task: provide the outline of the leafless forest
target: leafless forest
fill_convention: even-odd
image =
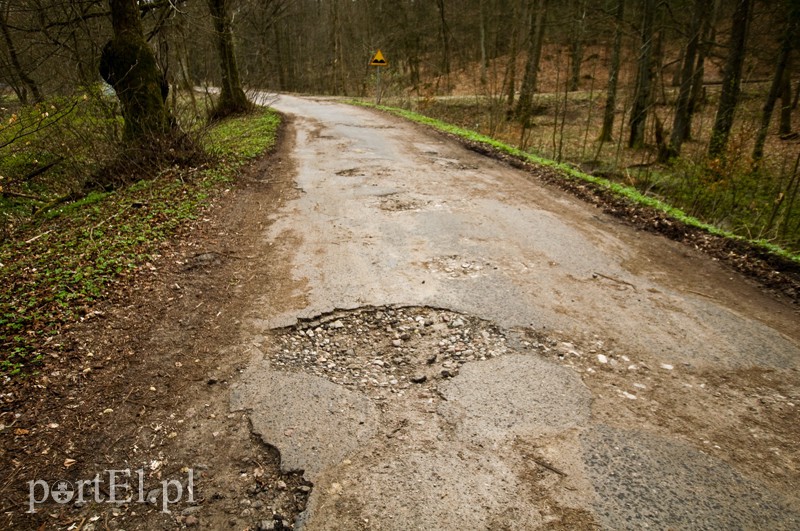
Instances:
[[[0,80],[3,84],[3,121],[7,125],[2,143],[5,198],[37,194],[37,178],[60,168],[62,189],[85,180],[87,159],[71,160],[42,143],[31,146],[26,131],[49,126],[53,116],[79,116],[81,96],[95,103],[82,115],[93,127],[65,118],[51,127],[70,127],[78,145],[128,142],[142,131],[170,131],[170,123],[186,131],[212,116],[221,116],[247,108],[241,88],[375,98],[377,68],[367,63],[379,48],[389,61],[382,71],[382,101],[452,122],[533,152],[636,187],[710,223],[750,238],[769,240],[796,251],[800,241],[800,221],[798,125],[799,0],[461,0],[210,0],[206,1],[148,0],[1,0],[0,5]],[[138,80],[159,88],[150,95],[164,104],[140,105],[100,83],[127,82],[124,64],[109,63],[108,43],[118,42],[124,18],[112,16],[126,7],[138,14],[141,35],[155,62],[152,78]],[[223,87],[220,99],[209,87]],[[24,111],[38,105],[33,119]]]

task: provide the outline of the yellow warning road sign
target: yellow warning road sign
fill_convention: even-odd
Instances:
[[[372,58],[370,62],[370,66],[387,66],[388,63],[379,49]]]

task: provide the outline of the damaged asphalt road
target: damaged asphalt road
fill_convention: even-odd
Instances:
[[[243,316],[243,344],[256,345],[255,354],[231,394],[231,409],[249,413],[253,432],[280,451],[284,472],[301,470],[313,487],[306,509],[295,524],[306,529],[569,529],[602,528],[797,529],[800,525],[797,410],[800,405],[800,328],[795,310],[723,266],[675,242],[635,230],[556,189],[539,184],[526,173],[474,153],[426,129],[383,114],[330,101],[280,96],[272,106],[294,117],[296,185],[300,193],[281,207],[262,237],[276,259],[291,265],[289,278],[274,278],[292,294],[277,304],[268,291]]]

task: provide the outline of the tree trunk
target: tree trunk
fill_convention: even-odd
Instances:
[[[507,69],[507,119],[512,118],[516,94],[516,85],[517,61],[519,33],[517,21],[520,15],[519,3],[515,0],[513,3],[511,23],[512,25],[510,41],[510,46],[509,59]]]
[[[421,82],[420,69],[421,60],[420,57],[420,42],[419,36],[414,36],[413,40],[412,49],[409,60],[409,64],[411,83],[415,91],[419,92],[419,87]]]
[[[0,31],[3,35],[3,39],[5,44],[13,72],[12,75],[18,81],[13,86],[22,104],[28,104],[27,94],[29,90],[35,104],[43,100],[39,87],[23,68],[19,60],[15,44],[11,36],[8,26],[8,17],[9,3],[3,0],[0,4]],[[17,89],[17,83],[19,83],[23,86]]]
[[[547,0],[534,0],[531,4],[530,15],[531,19],[529,35],[530,34],[526,65],[516,111],[517,117],[525,127],[528,123],[532,110],[533,94],[537,91],[538,72],[543,41]]]
[[[653,91],[653,86],[660,88],[656,95],[659,97],[651,99],[651,105],[654,100],[657,104],[666,105],[667,101],[663,67],[664,57],[664,36],[665,32],[663,28],[655,33],[651,67],[653,74],[653,80],[651,84],[651,94]]]
[[[212,113],[212,118],[217,119],[234,114],[246,112],[250,109],[250,104],[242,88],[235,55],[234,43],[229,10],[229,0],[207,0],[208,6],[212,19],[217,50],[219,56],[221,75],[220,97]]]
[[[586,6],[584,0],[578,0],[574,13],[576,17],[573,24],[572,31],[572,40],[570,50],[571,66],[569,84],[569,91],[576,91],[579,89],[581,68],[583,60],[584,42],[583,44],[584,34],[584,29],[586,18]]]
[[[124,123],[124,140],[134,143],[146,143],[168,134],[170,130],[170,122],[165,102],[168,91],[168,87],[162,73],[158,67],[153,53],[143,36],[139,10],[136,0],[109,0],[112,20],[113,38],[103,47],[99,68],[100,75],[114,88],[120,101]]]
[[[800,0],[792,0],[790,4],[787,26],[783,35],[779,54],[777,59],[775,72],[768,96],[763,108],[760,126],[756,136],[752,159],[756,162],[760,161],[763,157],[764,148],[774,108],[783,87],[787,67],[793,43],[800,21]]]
[[[680,87],[681,83],[681,76],[683,72],[682,67],[676,69],[673,74],[670,85],[673,87]],[[682,47],[680,50],[678,59],[676,60],[676,64],[684,65],[686,54],[686,47]]]
[[[701,104],[705,103],[704,85],[705,69],[705,59],[708,56],[716,38],[715,24],[718,17],[720,5],[720,0],[714,0],[709,13],[704,22],[702,31],[701,42],[697,54],[697,61],[689,106],[689,121],[686,140],[691,139],[691,123],[695,112]]]
[[[751,9],[751,0],[738,0],[734,14],[731,39],[729,45],[729,53],[725,64],[720,99],[709,145],[709,156],[713,158],[722,155],[727,146],[728,140],[733,124],[734,115],[739,98],[743,63]]]
[[[189,42],[187,33],[187,17],[178,15],[176,18],[175,26],[176,40],[176,54],[178,73],[178,77],[177,82],[179,87],[189,95],[192,103],[192,108],[197,115],[198,110],[197,101],[195,96],[194,85],[191,74]]]
[[[784,72],[781,93],[781,110],[779,130],[779,134],[781,138],[784,138],[792,133],[791,117],[792,111],[791,75],[791,71],[788,65]]]
[[[659,154],[659,162],[665,162],[670,158],[679,156],[683,143],[690,135],[690,105],[692,88],[694,84],[696,74],[695,69],[696,57],[700,41],[703,23],[706,16],[707,0],[695,0],[689,39],[686,47],[681,70],[679,94],[675,107],[675,112],[672,130],[668,148]]]
[[[486,0],[479,0],[480,22],[480,69],[480,80],[481,86],[486,87],[488,80],[487,72],[488,68],[488,61],[486,49],[486,21],[485,6],[484,4]]]
[[[341,11],[341,6],[338,0],[332,0],[330,3],[332,24],[331,25],[331,42],[333,53],[332,77],[331,88],[333,94],[337,94],[345,95],[347,91],[344,56],[342,32]]]
[[[446,91],[449,92],[450,88],[450,79],[449,79],[451,68],[450,61],[449,38],[449,30],[447,24],[445,5],[445,0],[437,0],[437,6],[440,18],[440,35],[442,50],[441,74],[445,75]]]
[[[645,134],[645,128],[653,78],[652,58],[653,42],[653,29],[656,4],[655,0],[643,0],[643,18],[641,30],[641,47],[638,60],[636,89],[630,121],[630,130],[629,147],[638,148],[644,146]]]
[[[612,51],[606,101],[603,122],[599,140],[602,142],[611,140],[616,108],[616,99],[619,76],[621,56],[621,46],[622,42],[625,0],[617,0],[615,12],[615,25],[614,42]]]
[[[285,72],[286,70],[283,61],[278,61],[276,67],[278,79],[278,87],[280,91],[286,90],[287,85]],[[278,25],[276,24],[272,26],[273,32],[275,51],[276,57],[283,57],[282,52],[282,45]]]

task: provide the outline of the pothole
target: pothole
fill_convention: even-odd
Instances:
[[[425,521],[437,522],[454,507],[472,507],[473,499],[491,497],[490,504],[456,517],[447,528],[477,528],[487,514],[499,514],[509,510],[530,512],[531,523],[540,517],[533,507],[518,498],[521,485],[505,457],[487,449],[501,447],[518,436],[535,440],[586,424],[592,399],[577,374],[538,356],[542,347],[481,318],[446,309],[414,306],[380,306],[336,311],[271,331],[253,362],[231,394],[232,411],[247,410],[255,434],[280,452],[282,472],[301,471],[317,492],[300,518],[312,528],[330,520],[350,529],[352,521],[342,519],[352,512],[376,522],[393,513],[397,529],[421,528],[416,511],[375,509],[402,499],[424,508]],[[442,481],[453,486],[442,491]]]
[[[455,159],[443,158],[434,158],[433,162],[438,165],[443,166],[446,168],[459,170],[463,171],[470,170],[477,170],[479,166],[472,164],[466,164],[461,161]]]
[[[301,471],[282,472],[280,468],[280,454],[276,448],[265,444],[255,435],[251,434],[251,454],[240,463],[239,470],[239,489],[244,489],[244,497],[231,497],[229,513],[239,516],[242,520],[254,522],[250,529],[263,530],[284,530],[293,529],[298,516],[305,510],[308,499],[312,491],[313,484],[305,480]],[[213,496],[225,496],[216,492]]]
[[[361,176],[365,176],[366,174],[362,169],[358,168],[347,168],[349,169],[339,170],[334,173],[338,176],[352,177]]]
[[[422,264],[427,270],[452,278],[473,278],[486,275],[489,271],[497,269],[497,266],[488,261],[481,258],[468,258],[457,255],[444,256],[436,257]]]
[[[467,362],[491,359],[509,352],[505,333],[495,325],[477,318],[446,310],[423,307],[378,307],[331,313],[320,318],[299,323],[295,326],[277,331],[273,348],[266,353],[273,367],[293,371],[301,370],[327,379],[334,383],[364,392],[374,398],[388,398],[403,395],[411,386],[435,387],[437,381],[454,377]]]
[[[400,195],[394,194],[380,198],[380,209],[387,211],[404,211],[417,210],[428,205],[429,201],[421,201],[417,199],[402,196]]]

